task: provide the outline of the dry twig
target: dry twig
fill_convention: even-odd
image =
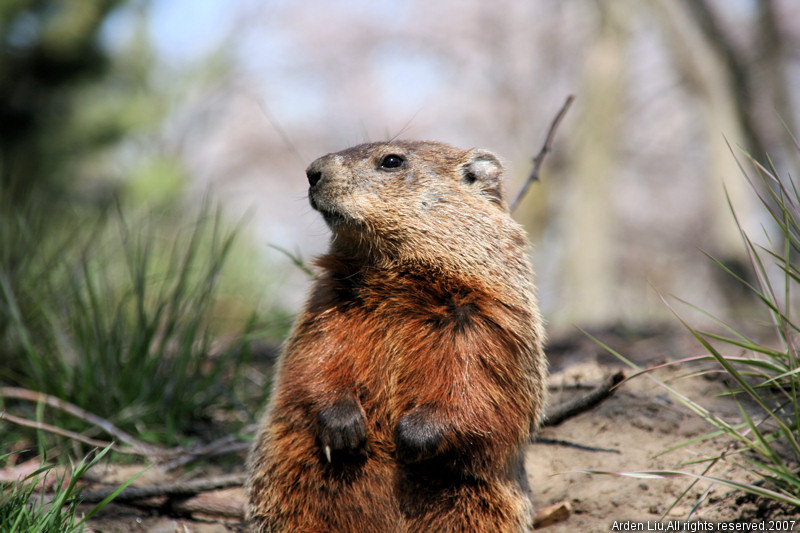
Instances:
[[[233,474],[168,484],[139,487],[127,487],[113,499],[118,503],[123,503],[152,498],[163,497],[186,497],[195,495],[200,493],[233,487],[242,486],[246,480],[246,474]],[[98,503],[114,492],[115,488],[99,490],[81,493],[81,501],[85,503]]]
[[[539,175],[541,167],[546,156],[551,150],[556,130],[574,100],[574,95],[569,95],[551,124],[546,138],[544,143],[538,154],[533,159],[533,169],[512,203],[510,209],[513,212],[518,206],[521,200],[527,192],[531,183],[540,179]]]
[[[12,415],[6,412],[0,412],[0,420],[4,420],[22,426],[58,435],[99,448],[105,448],[112,444],[112,450],[121,453],[131,453],[130,450],[123,449],[111,443],[90,438],[83,435],[48,424],[34,421]]]
[[[625,379],[624,373],[621,371],[610,375],[598,386],[585,394],[570,401],[561,404],[550,409],[546,414],[543,422],[543,426],[554,426],[558,425],[569,418],[573,417],[594,407],[613,394],[615,387]]]
[[[176,451],[176,457],[166,464],[162,465],[162,469],[166,471],[171,471],[186,465],[198,459],[218,456],[247,450],[251,445],[250,441],[243,440],[237,435],[229,435],[213,441],[209,443],[196,446],[187,449],[183,448]],[[240,433],[247,434],[254,434],[257,426],[254,424],[244,428]]]
[[[198,495],[187,499],[176,501],[169,501],[168,505],[170,512],[181,514],[200,514],[208,516],[244,520],[245,516],[245,502],[236,499],[219,497],[203,494]],[[143,507],[142,502],[136,506]]]
[[[114,451],[147,456],[158,456],[170,453],[167,449],[138,440],[115,426],[109,421],[85,410],[73,404],[51,395],[22,388],[8,387],[0,387],[0,397],[18,399],[38,403],[42,403],[65,412],[100,428],[109,435],[130,446],[132,450],[121,448]],[[32,427],[85,442],[88,438],[78,435],[78,437],[64,435],[64,431],[49,425],[29,421],[6,414],[2,416],[11,422]],[[89,444],[102,447],[109,446],[109,442],[95,441],[99,444]]]
[[[138,440],[117,427],[109,421],[70,403],[51,395],[22,388],[0,387],[0,397],[17,399],[40,403],[56,408],[97,427],[129,447],[122,447],[114,444],[112,450],[120,453],[144,456],[156,461],[171,459],[163,468],[168,471],[185,465],[199,458],[205,458],[246,450],[250,444],[233,435],[229,435],[212,442],[187,448],[179,447],[169,449]],[[12,423],[61,436],[93,446],[104,448],[113,443],[95,439],[45,423],[33,421],[3,412],[0,417]],[[254,431],[254,427],[245,428],[245,432]]]

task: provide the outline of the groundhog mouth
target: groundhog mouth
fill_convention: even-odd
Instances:
[[[334,209],[327,206],[322,206],[316,201],[312,195],[308,195],[312,208],[319,212],[329,227],[334,228],[342,225],[351,219],[347,216]]]
[[[343,215],[339,213],[331,211],[322,210],[318,210],[321,214],[328,225],[332,228],[345,224],[349,219]]]

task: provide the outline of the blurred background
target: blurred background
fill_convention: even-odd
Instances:
[[[393,138],[426,139],[495,151],[505,163],[509,198],[522,186],[551,122],[569,94],[577,97],[559,129],[541,176],[514,214],[530,233],[542,308],[553,332],[573,327],[644,326],[670,317],[658,294],[679,296],[715,313],[735,312],[740,294],[704,251],[736,272],[747,259],[727,198],[744,227],[766,238],[770,231],[738,163],[749,168],[748,154],[786,178],[797,175],[799,154],[790,133],[797,133],[800,74],[800,4],[789,0],[465,0],[237,1],[13,0],[0,3],[0,289],[0,345],[11,383],[27,374],[18,354],[57,350],[65,364],[81,359],[89,348],[124,353],[171,347],[167,315],[184,324],[198,308],[187,289],[198,275],[216,291],[201,307],[209,312],[198,325],[212,352],[216,341],[254,331],[279,341],[303,300],[310,278],[298,265],[325,251],[329,233],[306,199],[305,167],[318,156],[362,142]],[[150,331],[142,340],[123,342],[127,329]],[[48,371],[44,367],[34,371],[41,389]]]

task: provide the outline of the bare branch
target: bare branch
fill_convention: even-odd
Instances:
[[[73,404],[51,395],[22,388],[8,387],[0,387],[0,397],[20,399],[38,403],[42,403],[65,412],[98,427],[121,442],[130,446],[135,450],[124,453],[134,453],[140,455],[163,455],[168,454],[168,450],[139,440],[118,428],[109,421],[85,410]],[[4,417],[10,420],[11,414]],[[24,420],[16,417],[12,418],[19,420]],[[104,447],[109,443],[99,445]],[[57,433],[55,431],[48,432]]]
[[[625,379],[624,373],[621,371],[610,375],[599,385],[594,389],[579,397],[550,409],[543,422],[543,426],[556,426],[569,418],[573,417],[594,407],[612,395],[615,390],[615,387]]]
[[[187,449],[178,450],[176,453],[177,457],[168,463],[162,465],[163,470],[170,471],[183,466],[198,459],[211,457],[244,451],[250,448],[251,442],[240,439],[237,435],[228,435],[206,444],[200,445]],[[256,430],[256,425],[255,424],[242,428],[241,433],[248,434],[254,434]]]
[[[61,410],[99,428],[131,448],[116,446],[112,449],[121,453],[144,456],[156,461],[171,461],[162,467],[167,471],[181,467],[200,458],[205,458],[244,451],[250,447],[250,443],[234,435],[229,435],[208,443],[189,447],[166,448],[141,441],[123,431],[107,420],[54,396],[26,389],[9,387],[0,387],[0,397],[18,399],[42,403]],[[5,413],[0,413],[0,418],[16,424],[44,431],[99,447],[106,447],[111,443],[94,439],[44,423],[36,422]],[[255,425],[243,429],[246,433],[255,431]]]
[[[217,497],[205,494],[200,494],[189,499],[173,500],[169,500],[169,509],[172,513],[189,514],[200,514],[209,516],[229,518],[243,520],[245,517],[245,502],[234,498],[229,498]],[[143,507],[142,502],[139,502],[136,507]]]
[[[247,478],[246,474],[233,474],[168,484],[139,487],[127,487],[114,498],[114,502],[121,503],[157,497],[186,497],[205,492],[240,486],[244,484]],[[96,503],[102,501],[116,490],[116,487],[88,492],[83,492],[80,497],[81,501],[85,503]]]
[[[141,510],[151,510],[163,515],[191,515],[198,514],[210,517],[244,520],[246,514],[244,501],[231,497],[216,496],[208,494],[199,494],[195,496],[184,497],[158,498],[143,499],[122,503]]]
[[[90,438],[77,433],[44,423],[29,420],[9,414],[6,412],[0,412],[0,420],[4,420],[22,426],[58,435],[87,444],[94,447],[103,448],[108,447],[111,443]],[[143,455],[138,451],[122,449],[113,444],[112,450],[120,453],[137,454]]]
[[[527,192],[531,183],[540,179],[539,175],[541,167],[546,156],[551,150],[556,130],[568,110],[575,99],[574,95],[569,95],[551,124],[545,141],[539,152],[533,159],[533,168],[526,181],[512,203],[510,209],[513,212],[518,206],[521,200]]]

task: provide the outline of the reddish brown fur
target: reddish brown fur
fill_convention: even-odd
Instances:
[[[526,531],[532,510],[525,489],[522,447],[543,413],[546,367],[541,345],[543,336],[527,259],[524,232],[510,217],[502,197],[499,161],[486,151],[464,151],[436,143],[391,142],[362,145],[319,159],[309,167],[312,205],[324,214],[334,233],[330,251],[316,262],[322,272],[282,354],[272,398],[250,459],[251,522],[259,532],[409,532]],[[405,160],[401,168],[383,168],[386,155],[397,154]],[[325,442],[333,448],[330,464],[325,454]],[[339,435],[349,444],[331,445]]]

